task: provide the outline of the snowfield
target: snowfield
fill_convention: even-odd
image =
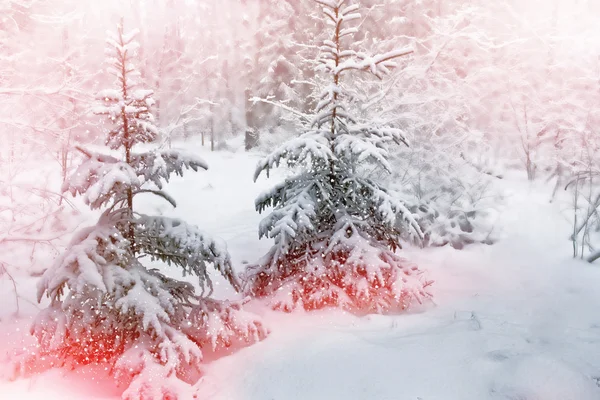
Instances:
[[[522,175],[510,175],[496,184],[507,194],[497,225],[503,239],[493,246],[474,245],[460,251],[449,248],[426,249],[408,248],[403,254],[424,269],[433,281],[434,303],[426,303],[403,315],[355,317],[338,311],[286,314],[268,311],[256,304],[250,307],[266,319],[272,334],[262,342],[206,364],[205,374],[198,384],[201,399],[222,400],[569,400],[600,400],[600,267],[571,259],[571,244],[568,240],[569,223],[565,215],[569,203],[566,197],[549,204],[551,187],[540,184],[531,186]],[[167,191],[179,202],[176,209],[151,198],[144,206],[150,211],[181,217],[227,242],[236,269],[241,272],[246,262],[255,262],[272,244],[267,240],[258,241],[257,229],[261,216],[254,211],[254,198],[274,183],[262,177],[254,184],[252,178],[259,154],[241,152],[209,152],[201,149],[200,154],[209,163],[210,171],[188,174],[171,182]],[[0,382],[0,399],[45,400],[119,399],[120,392],[102,368],[87,368],[80,371],[52,370],[30,378]],[[32,339],[24,338],[37,307],[35,303],[35,278],[17,277],[20,311],[17,316],[11,281],[4,276],[0,281],[3,305],[0,326],[0,343],[6,356],[3,366],[8,377],[11,368],[7,356]],[[218,297],[236,297],[234,293],[216,277]]]

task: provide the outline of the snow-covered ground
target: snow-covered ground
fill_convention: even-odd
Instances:
[[[435,302],[403,315],[356,317],[333,311],[286,314],[260,310],[272,331],[267,340],[205,365],[206,374],[198,384],[203,398],[218,400],[542,400],[600,400],[600,267],[570,259],[569,225],[564,215],[567,202],[548,203],[549,187],[531,186],[519,177],[510,177],[497,183],[508,193],[498,225],[504,239],[492,246],[472,246],[460,251],[449,248],[405,250],[406,257],[419,264],[436,283],[433,288]],[[256,261],[270,247],[270,241],[258,241],[257,226],[261,216],[254,211],[254,198],[273,183],[263,178],[253,184],[252,177],[259,154],[201,152],[212,169],[173,180],[167,190],[180,203],[176,210],[153,200],[144,206],[150,211],[179,216],[226,240],[237,270],[244,269],[244,262]],[[118,399],[119,393],[104,372],[90,368],[82,371],[52,370],[27,379],[0,382],[0,399],[45,400]],[[11,282],[4,278],[0,281],[2,308],[0,327],[0,344],[6,353],[20,346],[35,309],[34,279],[19,278],[20,314],[16,317]],[[235,296],[221,281],[217,290],[218,296]]]

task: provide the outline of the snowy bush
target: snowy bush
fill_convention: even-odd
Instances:
[[[111,127],[105,142],[111,149],[122,151],[122,157],[81,150],[86,158],[62,188],[83,199],[91,208],[104,210],[96,225],[81,230],[73,238],[68,248],[44,274],[38,286],[38,298],[49,296],[51,304],[37,316],[32,332],[40,344],[32,360],[51,358],[59,365],[77,365],[106,362],[118,381],[129,383],[122,398],[150,400],[191,398],[190,380],[203,357],[203,351],[214,351],[244,342],[259,341],[267,332],[258,320],[241,310],[239,304],[210,299],[212,284],[207,268],[211,264],[234,288],[240,289],[225,244],[181,220],[141,214],[133,210],[133,197],[145,193],[156,194],[175,206],[175,201],[161,189],[172,174],[182,175],[185,169],[207,169],[203,160],[173,150],[137,152],[136,144],[152,142],[158,134],[150,108],[153,104],[152,91],[140,89],[131,57],[136,48],[135,33],[125,34],[119,25],[118,34],[108,39],[110,70],[117,79],[117,89],[100,91],[101,104],[93,109],[96,114],[106,116]],[[148,261],[161,263],[198,278],[199,294],[191,283],[178,280],[148,265]]]
[[[497,239],[498,229],[495,225],[498,208],[502,202],[502,196],[492,185],[500,176],[497,170],[476,164],[461,153],[464,143],[458,148],[451,148],[429,141],[416,139],[411,143],[411,147],[396,153],[391,163],[394,167],[390,185],[406,203],[408,209],[412,212],[424,235],[424,240],[418,243],[427,246],[442,246],[449,245],[457,249],[473,243],[493,244]]]
[[[561,149],[561,158],[559,158],[556,174],[558,174],[555,192],[563,185],[570,192],[572,201],[572,231],[570,236],[573,250],[573,257],[587,258],[590,263],[600,259],[600,253],[598,243],[600,243],[600,217],[598,213],[600,206],[600,167],[599,146],[595,137],[595,132],[586,130],[575,137],[581,145],[577,150],[569,152],[566,148]]]
[[[0,149],[0,220],[0,280],[9,280],[11,289],[10,297],[15,299],[14,304],[6,305],[6,310],[14,311],[17,315],[21,310],[21,297],[24,296],[21,283],[30,276],[38,276],[47,266],[47,260],[58,255],[57,249],[68,240],[68,234],[75,230],[78,219],[74,217],[75,211],[71,203],[53,188],[57,186],[60,176],[59,168],[47,168],[53,162],[49,154],[41,151],[29,142],[15,143],[9,139],[7,145]]]
[[[366,176],[365,170],[374,166],[391,172],[387,149],[389,145],[406,143],[401,131],[368,120],[360,121],[351,113],[348,89],[340,79],[352,71],[368,72],[380,78],[397,65],[393,60],[411,53],[408,49],[393,51],[372,57],[345,45],[358,29],[347,25],[360,18],[357,5],[347,5],[346,1],[319,0],[325,20],[334,33],[331,39],[323,41],[317,72],[324,74],[323,89],[307,132],[285,143],[260,162],[254,178],[284,163],[294,171],[293,175],[255,200],[259,213],[271,206],[275,209],[260,223],[259,236],[273,238],[276,243],[258,265],[250,266],[245,275],[245,291],[251,295],[270,298],[275,308],[290,311],[298,307],[309,310],[330,306],[339,307],[355,312],[382,312],[407,309],[413,302],[420,302],[430,296],[426,287],[431,283],[423,279],[419,269],[395,253],[402,234],[421,239],[423,234],[412,213],[382,185]]]

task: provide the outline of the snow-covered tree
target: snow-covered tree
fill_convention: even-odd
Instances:
[[[304,42],[307,34],[306,30],[296,27],[302,22],[297,15],[307,15],[309,2],[264,0],[257,3],[256,23],[253,50],[254,56],[251,60],[251,75],[247,81],[248,89],[248,98],[275,99],[286,101],[288,106],[300,108],[305,104],[310,88],[300,82],[306,79],[303,75],[306,65],[303,61],[304,48],[298,44]],[[280,109],[270,104],[263,102],[253,102],[247,109],[247,126],[253,130],[265,130],[281,123]]]
[[[135,32],[125,33],[121,24],[116,35],[108,38],[109,71],[116,79],[116,88],[98,92],[100,104],[93,109],[95,113],[105,117],[110,128],[107,132],[106,143],[114,153],[101,154],[80,149],[86,158],[64,185],[64,190],[81,197],[90,208],[103,210],[96,225],[83,229],[74,236],[68,248],[44,274],[38,286],[38,297],[49,296],[51,305],[39,314],[31,331],[40,343],[36,356],[55,359],[62,364],[76,365],[107,362],[117,379],[130,383],[123,395],[124,399],[181,399],[190,397],[189,372],[197,370],[204,351],[212,351],[238,343],[260,340],[267,333],[260,322],[240,309],[240,304],[210,299],[212,283],[208,270],[210,264],[235,288],[240,289],[225,244],[179,219],[145,215],[134,211],[133,200],[136,195],[148,193],[160,196],[175,206],[174,200],[161,189],[173,174],[182,175],[185,169],[199,170],[208,168],[203,160],[174,150],[142,150],[139,145],[153,141],[159,133],[152,114],[152,91],[141,88],[133,60],[137,46]],[[174,273],[161,270],[158,263],[177,269],[183,274],[197,276],[200,294],[191,283],[173,278]]]
[[[256,208],[260,213],[270,206],[275,209],[260,223],[259,236],[274,238],[275,244],[258,265],[250,266],[245,275],[245,292],[258,297],[271,297],[275,308],[290,311],[299,306],[308,310],[331,306],[339,307],[355,312],[381,312],[406,309],[414,302],[419,302],[431,295],[427,291],[430,282],[423,279],[421,270],[395,253],[400,247],[400,237],[405,231],[416,237],[422,237],[422,233],[412,214],[396,196],[367,175],[368,168],[379,168],[390,172],[387,147],[392,144],[406,144],[406,139],[400,130],[382,126],[371,120],[360,121],[351,111],[350,88],[342,78],[353,72],[365,72],[381,78],[397,65],[395,59],[411,53],[409,49],[396,50],[374,56],[352,49],[352,37],[358,30],[350,24],[361,18],[356,4],[350,4],[345,0],[316,0],[322,8],[323,18],[332,31],[331,37],[322,43],[317,71],[324,76],[325,84],[307,132],[281,146],[258,164],[254,179],[285,162],[296,173],[256,199]],[[399,218],[403,221],[399,230],[396,224]]]
[[[396,84],[383,101],[382,113],[399,128],[410,129],[413,133],[411,147],[401,149],[393,154],[392,161],[394,171],[390,185],[404,193],[408,208],[418,215],[417,220],[425,236],[424,246],[450,246],[460,248],[472,243],[494,243],[495,236],[494,218],[500,197],[493,189],[493,180],[501,176],[482,130],[470,120],[479,120],[479,114],[473,115],[477,100],[481,98],[483,82],[490,79],[489,70],[484,69],[489,45],[480,31],[469,24],[478,11],[470,4],[438,8],[434,1],[419,5],[406,1],[405,10],[413,16],[419,8],[426,10],[419,23],[395,21],[394,33],[411,37],[416,49],[410,64],[401,74],[395,73]],[[380,43],[384,48],[391,45],[388,40]]]

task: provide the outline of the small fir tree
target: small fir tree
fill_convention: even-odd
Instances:
[[[233,270],[225,244],[178,219],[144,215],[134,211],[132,198],[141,193],[153,193],[175,205],[174,200],[161,190],[172,174],[182,175],[184,169],[207,169],[203,160],[174,151],[136,151],[136,145],[153,141],[158,134],[150,108],[153,104],[152,91],[141,89],[132,59],[136,48],[135,32],[125,34],[120,24],[117,35],[108,38],[109,72],[116,77],[117,89],[101,91],[98,96],[102,104],[94,109],[95,113],[107,117],[112,128],[108,133],[106,143],[112,150],[122,152],[122,158],[81,150],[87,158],[65,184],[64,190],[80,196],[93,209],[104,209],[98,223],[77,233],[67,250],[43,276],[39,285],[38,298],[48,295],[51,305],[40,313],[32,329],[39,343],[38,357],[54,357],[61,364],[77,365],[95,363],[109,363],[116,378],[130,383],[123,395],[124,399],[175,399],[191,398],[190,374],[202,359],[202,349],[214,351],[245,339],[250,342],[261,339],[266,332],[261,323],[241,310],[238,304],[210,299],[212,284],[207,270],[209,263],[238,290],[239,284]],[[161,262],[198,277],[201,294],[197,294],[193,285],[173,278],[145,264],[144,260]]]
[[[372,121],[361,122],[351,111],[352,99],[350,88],[343,86],[342,77],[351,72],[368,72],[380,78],[396,65],[394,60],[411,52],[405,49],[370,57],[346,46],[358,29],[348,25],[360,18],[357,4],[350,5],[344,0],[315,0],[323,9],[324,18],[333,31],[332,37],[322,43],[318,71],[325,75],[326,82],[308,132],[284,144],[258,164],[255,179],[285,161],[296,173],[256,200],[256,208],[260,212],[271,206],[275,210],[260,223],[259,235],[274,238],[275,244],[259,264],[249,267],[245,274],[245,290],[256,297],[273,297],[273,307],[288,311],[300,306],[308,310],[331,306],[339,307],[355,312],[381,312],[406,309],[413,301],[420,302],[430,295],[425,288],[431,283],[423,280],[418,268],[397,255],[403,230],[420,239],[422,233],[412,214],[397,197],[368,176],[366,167],[377,167],[390,172],[386,146],[392,143],[407,144],[400,130],[380,125]]]

